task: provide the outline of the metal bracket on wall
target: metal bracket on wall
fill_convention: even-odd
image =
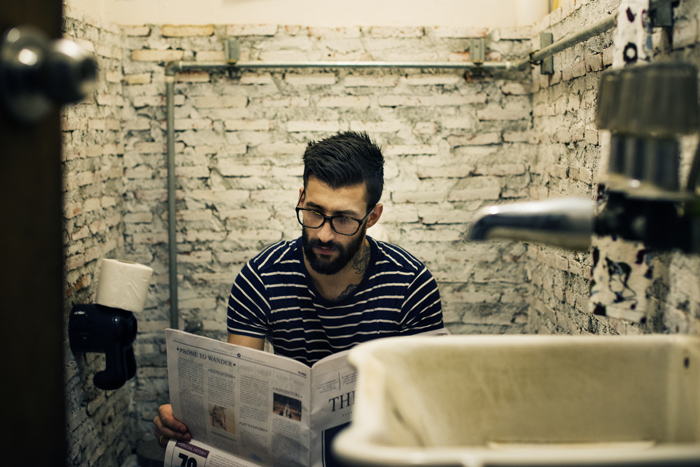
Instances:
[[[230,66],[228,72],[229,78],[233,78],[233,73],[234,67],[240,58],[240,44],[238,40],[233,39],[229,39],[224,42],[224,49],[225,59],[226,63]]]
[[[554,75],[553,55],[552,57],[551,55],[547,57],[542,59],[540,65],[540,73],[543,75]],[[553,33],[543,32],[540,35],[540,49],[543,49],[553,43]]]
[[[469,48],[471,61],[476,65],[480,65],[484,63],[485,59],[485,42],[484,38],[470,38],[470,46]]]
[[[224,44],[224,49],[226,62],[233,65],[239,61],[240,57],[240,44],[238,40],[232,39],[228,39]]]
[[[673,8],[678,6],[681,0],[650,0],[649,19],[652,27],[673,27]]]

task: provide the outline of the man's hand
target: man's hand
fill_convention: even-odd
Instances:
[[[154,433],[161,447],[165,448],[170,438],[172,438],[184,441],[189,441],[192,437],[183,423],[174,418],[171,404],[159,406],[158,413],[154,419],[155,428]]]
[[[168,403],[159,407],[158,414],[153,420],[155,427],[154,434],[158,440],[160,446],[165,448],[170,438],[186,441],[191,441],[191,435],[188,431],[187,427],[173,416],[172,406]],[[260,350],[264,349],[264,339],[237,335],[229,333],[227,342],[235,344]]]

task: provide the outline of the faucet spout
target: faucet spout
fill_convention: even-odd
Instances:
[[[467,241],[476,241],[500,239],[542,243],[575,250],[587,250],[591,244],[591,237],[594,231],[594,220],[593,203],[590,199],[572,197],[566,198],[487,207],[480,210],[467,231],[466,237]]]

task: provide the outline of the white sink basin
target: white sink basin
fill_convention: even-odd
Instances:
[[[423,336],[382,339],[359,345],[350,352],[349,361],[359,369],[352,424],[335,439],[334,451],[348,465],[366,466],[607,465],[700,465],[700,337],[658,335],[627,337],[525,335],[521,336]]]

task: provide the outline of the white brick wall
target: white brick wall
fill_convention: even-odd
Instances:
[[[101,25],[70,11],[65,21],[65,36],[77,41],[96,56],[100,72],[98,86],[94,96],[64,109],[62,117],[64,174],[65,298],[65,315],[66,329],[72,304],[94,302],[98,263],[101,258],[124,258],[124,243],[125,223],[136,219],[140,214],[125,212],[123,200],[124,189],[123,168],[124,141],[121,123],[125,104],[122,91],[122,79],[133,84],[146,81],[145,76],[138,79],[123,78],[122,31],[115,27]],[[96,389],[91,381],[95,373],[105,368],[104,357],[91,354],[74,356],[66,341],[65,352],[67,426],[69,447],[67,465],[119,466],[131,454],[136,436],[131,409],[133,398],[132,382],[119,390],[106,392]]]
[[[675,253],[656,254],[652,261],[655,279],[650,289],[634,291],[650,297],[646,322],[638,325],[588,314],[588,291],[592,262],[589,254],[571,253],[542,246],[531,246],[528,253],[528,276],[530,280],[530,332],[586,334],[634,334],[656,332],[698,333],[697,317],[700,310],[700,290],[697,286],[700,263],[697,257]],[[541,142],[537,157],[531,164],[531,196],[536,199],[554,196],[583,195],[593,198],[600,175],[604,172],[601,139],[595,125],[595,110],[600,72],[612,62],[611,32],[607,32],[555,57],[555,76],[540,76],[538,69],[533,70],[533,79],[536,89],[532,96],[534,137]],[[676,23],[673,32],[673,50],[669,49],[667,41],[655,39],[656,60],[685,60],[696,64],[700,63],[695,45],[697,41],[697,21],[700,11],[697,2],[687,2],[674,10]],[[601,0],[564,8],[548,16],[540,25],[540,29],[551,26],[556,37],[571,30],[577,30],[603,17],[608,2]],[[688,163],[693,151],[685,151],[684,162]],[[654,38],[665,33],[657,30]]]
[[[226,73],[195,72],[179,74],[176,86],[177,240],[181,315],[186,325],[201,327],[206,335],[224,338],[226,299],[232,279],[246,261],[268,243],[300,234],[292,211],[301,182],[301,155],[307,143],[342,130],[366,131],[383,147],[386,158],[385,210],[381,223],[385,235],[426,262],[439,283],[447,326],[455,333],[522,333],[629,334],[653,332],[699,332],[700,290],[696,287],[700,271],[698,259],[677,253],[655,256],[656,280],[650,292],[649,320],[640,326],[588,314],[591,255],[511,242],[464,243],[461,238],[476,210],[486,205],[570,195],[594,196],[601,167],[601,138],[594,121],[599,73],[611,64],[610,32],[555,56],[555,75],[542,77],[536,67],[531,75],[477,76],[456,71],[376,70],[285,70]],[[137,378],[118,391],[104,393],[92,387],[91,376],[104,365],[99,356],[75,357],[66,352],[70,465],[118,465],[139,437],[149,438],[156,406],[168,400],[162,330],[169,325],[165,137],[164,62],[171,60],[222,60],[224,38],[239,39],[242,60],[469,60],[468,45],[471,37],[486,37],[488,60],[517,60],[525,56],[543,28],[560,37],[594,22],[618,5],[614,0],[568,1],[533,28],[493,31],[482,28],[309,28],[280,25],[149,25],[118,28],[93,21],[69,9],[65,33],[96,53],[102,74],[96,96],[66,109],[63,119],[65,180],[66,314],[72,304],[93,302],[99,258],[118,257],[150,265],[155,271],[135,348],[139,367]],[[672,48],[655,34],[658,55],[700,63],[696,48],[699,7],[683,2],[677,10]]]

